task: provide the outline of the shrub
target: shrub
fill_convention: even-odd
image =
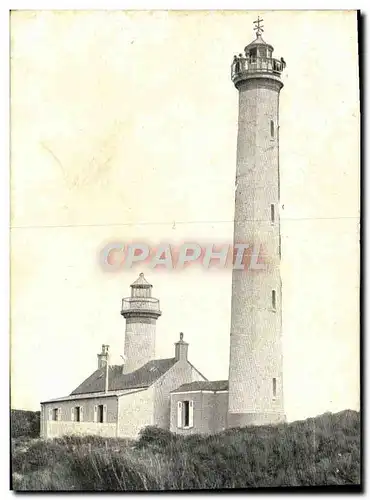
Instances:
[[[27,411],[21,410],[11,410],[11,436],[15,438],[23,436],[26,437],[39,437],[40,433],[40,412]]]
[[[167,430],[159,428],[155,426],[148,426],[140,430],[139,437],[134,446],[138,450],[150,447],[154,451],[161,452],[168,451],[168,449],[175,445],[175,443],[181,440],[181,436],[174,434]]]

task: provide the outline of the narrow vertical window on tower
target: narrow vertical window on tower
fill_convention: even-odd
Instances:
[[[271,223],[274,224],[275,220],[275,205],[273,204],[271,204]]]
[[[271,138],[274,138],[275,134],[275,129],[274,122],[272,119],[270,122],[270,132]]]
[[[275,312],[276,308],[276,290],[272,290],[272,298],[271,296],[272,302],[272,308]]]
[[[279,258],[281,258],[281,236],[279,233]]]
[[[273,394],[273,398],[276,398],[277,390],[277,382],[276,378],[273,378],[272,381]]]

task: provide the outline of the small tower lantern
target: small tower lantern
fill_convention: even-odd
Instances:
[[[135,282],[131,284],[131,297],[123,298],[122,303],[121,314],[126,320],[124,355],[126,361],[123,368],[123,373],[131,373],[142,366],[149,361],[155,358],[156,321],[162,313],[161,313],[158,299],[152,297],[152,286],[145,278],[143,273],[141,273]]]

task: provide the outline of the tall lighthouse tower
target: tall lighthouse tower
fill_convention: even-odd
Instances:
[[[131,297],[125,298],[122,301],[121,315],[126,319],[125,342],[124,350],[125,358],[125,363],[123,369],[123,373],[130,373],[136,370],[151,360],[155,358],[155,350],[156,322],[161,314],[158,298],[152,297],[152,286],[145,278],[143,273],[141,273],[135,282],[131,284]]]
[[[228,427],[268,424],[284,420],[281,327],[280,231],[279,212],[279,95],[282,88],[281,74],[285,66],[284,60],[272,58],[274,48],[262,39],[262,19],[255,20],[256,39],[245,48],[245,55],[235,56],[231,70],[231,78],[239,93],[239,108],[235,197],[234,244],[250,244],[264,252],[267,269],[263,270],[233,270],[232,285],[232,306],[230,348]]]

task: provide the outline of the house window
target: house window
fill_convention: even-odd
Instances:
[[[179,401],[177,408],[177,428],[193,428],[193,412],[194,406],[193,401],[189,400],[184,401]]]
[[[96,405],[94,408],[94,421],[98,423],[102,423],[107,422],[107,405]]]
[[[272,380],[273,394],[273,398],[276,398],[277,388],[277,382],[276,378],[273,378]]]
[[[276,290],[272,290],[272,309],[275,310],[276,310]]]
[[[76,406],[78,407],[73,407],[71,410],[71,419],[72,421],[81,422],[83,421],[83,407],[81,406]]]
[[[58,421],[58,419],[59,413],[58,408],[54,408],[52,411],[52,420],[54,421]]]
[[[270,122],[270,134],[273,139],[275,135],[275,131],[274,122],[272,119]]]
[[[275,221],[275,205],[273,204],[271,204],[271,221],[273,225]]]
[[[184,401],[183,406],[183,415],[184,427],[189,427],[189,423],[190,407],[190,402],[188,401]]]

